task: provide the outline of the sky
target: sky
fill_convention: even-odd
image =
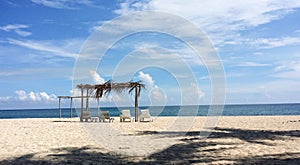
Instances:
[[[102,27],[119,18],[132,18],[131,14],[139,13],[143,11],[161,12],[172,15],[185,20],[201,30],[202,34],[209,40],[221,64],[225,80],[225,104],[282,103],[300,103],[300,0],[246,0],[242,1],[230,0],[191,1],[173,0],[152,0],[140,1],[82,0],[78,1],[70,0],[1,0],[0,5],[0,109],[31,108],[56,108],[58,104],[57,96],[64,95],[77,95],[76,84],[83,83],[102,83],[111,79],[116,82],[142,80],[146,87],[142,92],[140,99],[140,105],[211,104],[213,97],[214,82],[212,73],[209,68],[215,67],[207,62],[200,56],[182,39],[172,35],[155,31],[140,31],[121,38],[107,50],[100,50],[103,54],[94,52],[93,59],[88,56],[89,46],[101,47],[101,44],[111,39],[100,35]],[[113,93],[101,99],[101,105],[105,106],[126,105],[133,105],[132,96],[126,92],[120,93]],[[158,24],[162,27],[179,27],[176,23],[158,19],[154,22],[148,21],[149,25],[154,27]],[[140,22],[135,22],[128,27],[135,29],[146,25],[147,17],[142,17]],[[63,101],[63,106],[68,106],[68,101]],[[116,25],[111,31],[118,30]],[[96,38],[94,45],[89,44]],[[183,29],[184,34],[190,30]]]

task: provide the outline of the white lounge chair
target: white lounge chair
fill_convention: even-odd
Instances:
[[[111,118],[109,112],[110,111],[101,111],[99,118],[100,123],[101,121],[105,122],[106,118],[109,122],[113,122],[114,118]]]
[[[120,122],[123,122],[127,119],[129,119],[131,123],[131,118],[132,118],[130,114],[130,110],[122,110],[122,114],[120,116]]]
[[[91,115],[90,111],[84,111],[81,113],[80,120],[82,123],[85,119],[85,121],[91,120]]]
[[[150,114],[148,109],[144,109],[146,110],[141,110],[141,114],[140,114],[139,118],[141,122],[147,121],[151,121],[152,123],[153,120]],[[148,120],[145,120],[146,119]]]

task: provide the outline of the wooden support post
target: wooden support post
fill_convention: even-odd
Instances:
[[[98,97],[97,99],[97,115],[100,116],[100,112],[99,114],[100,108],[100,101]]]
[[[83,114],[83,88],[81,88],[81,114]]]
[[[86,92],[86,111],[89,111],[89,89],[87,89]]]
[[[135,88],[135,122],[139,121],[138,120],[138,89],[140,88],[136,87]]]
[[[70,99],[70,118],[72,118],[72,106],[73,102],[72,104],[73,99],[74,98],[70,97],[71,101]]]
[[[61,118],[61,98],[59,96],[59,118]]]

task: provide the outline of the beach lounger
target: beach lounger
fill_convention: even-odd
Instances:
[[[131,118],[132,118],[130,114],[130,110],[122,110],[122,114],[120,116],[120,122],[124,122],[126,119],[130,119],[129,120],[131,123]]]
[[[140,114],[139,118],[141,122],[150,121],[148,122],[152,121],[153,121],[153,120],[150,114],[148,109],[144,109],[146,110],[141,110],[141,114]]]
[[[99,118],[100,123],[101,121],[105,122],[105,120],[108,120],[109,122],[113,122],[114,118],[111,118],[109,112],[110,111],[101,111]]]
[[[91,117],[91,122],[98,122],[99,120],[99,118],[97,117]]]
[[[84,111],[81,113],[80,120],[81,122],[91,120],[91,115],[90,111]]]

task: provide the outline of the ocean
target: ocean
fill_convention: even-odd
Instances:
[[[294,104],[257,104],[235,105],[225,105],[221,116],[252,116],[287,115],[300,115],[300,103],[296,103]],[[148,107],[139,107],[139,109],[149,109],[152,116],[195,116],[196,113],[198,117],[199,116],[207,116],[210,106],[208,105],[202,105],[198,106],[168,106],[162,107],[158,106]],[[0,110],[0,119],[21,118],[55,118],[59,117],[59,109],[57,108],[55,109],[26,109],[4,110]],[[104,107],[99,110],[105,110],[109,111],[111,116],[115,117],[120,115],[122,109],[130,109],[133,117],[134,115],[134,107],[124,107],[120,108],[114,107]],[[70,117],[70,108],[61,108],[61,117],[66,118]],[[72,108],[72,117],[78,117],[80,114],[80,108]],[[98,112],[98,108],[91,108],[90,110],[93,116],[97,116]]]

